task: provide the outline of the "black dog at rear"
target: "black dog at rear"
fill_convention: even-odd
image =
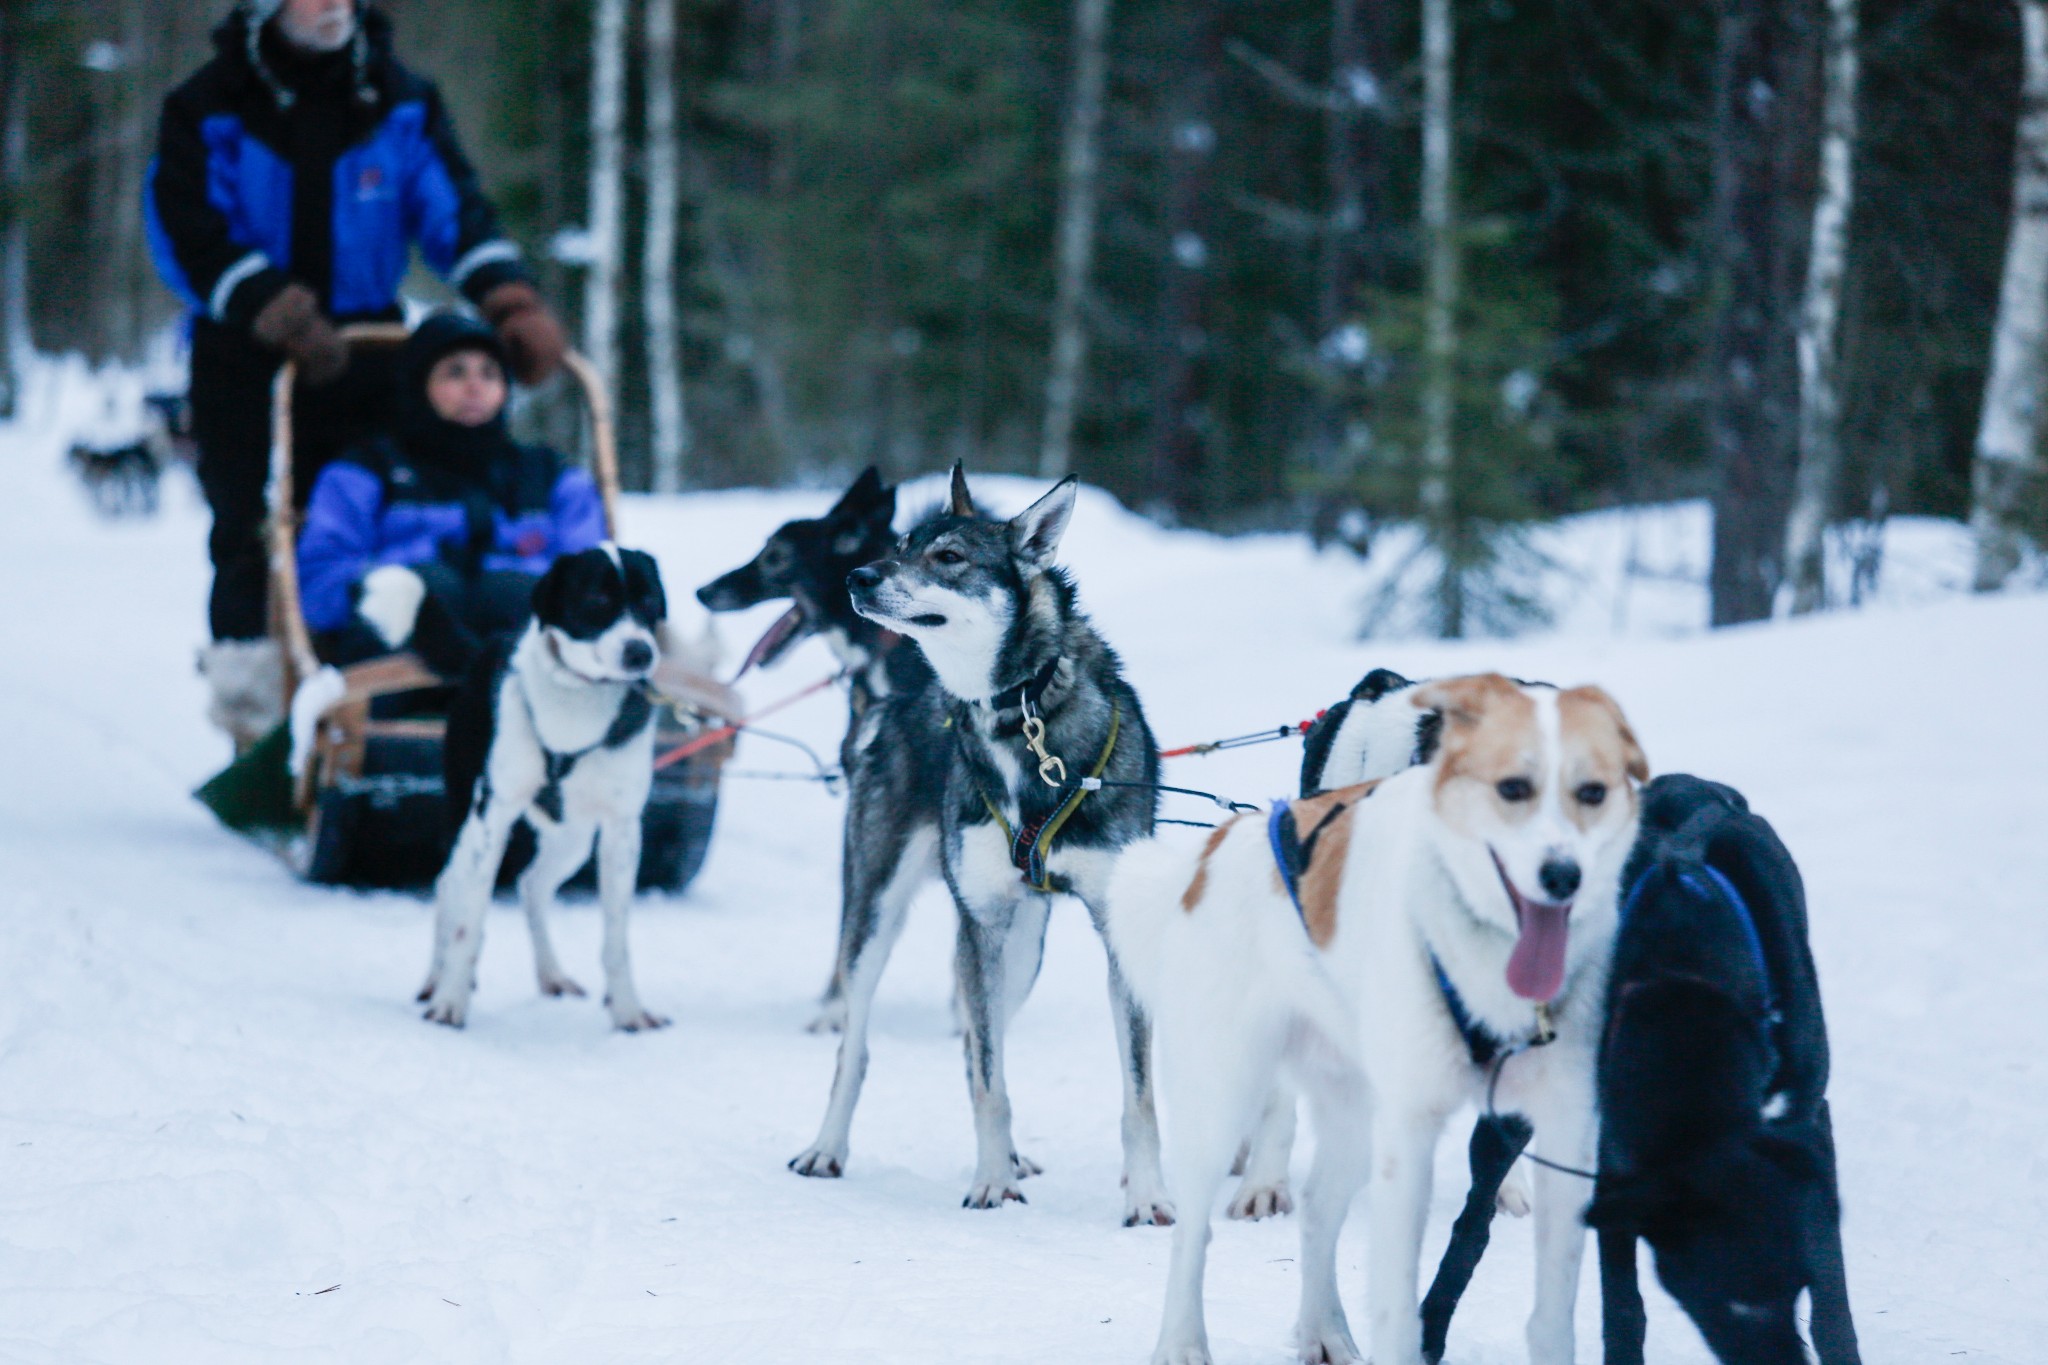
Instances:
[[[1781,840],[1732,788],[1682,775],[1666,775],[1645,789],[1642,832],[1626,876],[1632,890],[1617,943],[1598,1078],[1602,1122],[1596,1195],[1586,1219],[1599,1233],[1607,1365],[1638,1365],[1643,1359],[1644,1317],[1636,1280],[1635,1241],[1649,1241],[1660,1281],[1685,1309],[1720,1360],[1745,1365],[1804,1365],[1793,1309],[1801,1289],[1811,1290],[1813,1343],[1822,1365],[1854,1365],[1859,1360],[1844,1271],[1834,1147],[1825,1090],[1830,1060],[1799,872]]]
[[[1601,1126],[1595,1196],[1586,1218],[1599,1235],[1606,1365],[1642,1365],[1646,1322],[1635,1269],[1637,1238],[1649,1241],[1659,1278],[1725,1365],[1805,1365],[1794,1309],[1801,1290],[1810,1291],[1812,1340],[1821,1365],[1859,1365],[1840,1238],[1835,1152],[1827,1103],[1828,1047],[1798,867],[1771,827],[1731,787],[1675,773],[1645,786],[1640,834],[1623,876],[1628,891],[1615,951],[1597,1077]],[[1532,1135],[1522,1115],[1483,1115],[1471,1139],[1472,1188],[1424,1306],[1424,1358],[1440,1361],[1451,1316],[1487,1243],[1497,1190]]]

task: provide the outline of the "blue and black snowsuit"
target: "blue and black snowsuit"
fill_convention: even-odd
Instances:
[[[333,54],[300,54],[265,25],[252,40],[247,16],[237,9],[215,31],[216,56],[165,100],[158,151],[145,190],[146,221],[157,268],[191,308],[191,399],[200,477],[215,518],[209,547],[216,572],[209,619],[216,639],[248,639],[265,635],[266,558],[260,532],[269,438],[270,384],[280,358],[249,335],[254,317],[290,282],[308,286],[335,322],[400,319],[397,291],[412,251],[473,301],[525,273],[460,147],[436,87],[396,61],[385,16],[365,6],[355,43]],[[324,461],[384,422],[391,385],[389,358],[367,352],[339,382],[295,395],[297,488],[306,490]]]
[[[324,661],[343,665],[388,652],[389,647],[355,611],[361,580],[374,569],[391,564],[417,572],[429,591],[408,645],[444,676],[461,677],[487,639],[524,628],[534,585],[556,557],[590,548],[606,538],[600,491],[587,471],[569,465],[552,449],[512,441],[502,413],[482,426],[464,427],[436,415],[424,390],[434,363],[457,350],[474,349],[505,365],[505,354],[490,329],[480,322],[445,312],[425,321],[395,357],[394,409],[390,432],[373,437],[327,464],[314,485],[296,546],[303,615]]]

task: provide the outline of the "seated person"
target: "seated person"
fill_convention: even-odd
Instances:
[[[487,324],[444,312],[427,319],[397,352],[393,431],[354,448],[327,466],[315,482],[297,547],[302,610],[322,660],[339,666],[409,647],[443,677],[459,678],[479,656],[488,637],[520,631],[529,617],[532,587],[556,556],[596,546],[605,536],[601,497],[590,475],[547,448],[515,443],[506,427],[507,380],[504,348]]]

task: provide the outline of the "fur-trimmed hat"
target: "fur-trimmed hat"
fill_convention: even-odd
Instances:
[[[247,62],[270,91],[280,108],[290,109],[297,95],[265,62],[261,49],[261,36],[265,27],[283,7],[285,0],[239,0],[238,9],[244,20]],[[369,53],[366,19],[367,0],[354,0],[355,28],[349,42],[356,100],[365,105],[373,105],[377,99],[377,92],[368,75]]]

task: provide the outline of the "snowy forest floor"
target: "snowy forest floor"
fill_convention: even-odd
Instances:
[[[422,1024],[412,1000],[428,956],[428,909],[418,898],[313,888],[217,825],[188,793],[225,758],[190,663],[203,623],[205,516],[188,479],[172,479],[158,519],[117,525],[93,518],[45,435],[0,432],[0,1361],[31,1362],[507,1361],[1142,1362],[1156,1330],[1169,1233],[1118,1228],[1116,1085],[1100,948],[1077,905],[1056,908],[1044,972],[1011,1037],[1010,1076],[1021,1148],[1046,1167],[1023,1208],[962,1212],[973,1142],[948,1003],[952,913],[936,887],[922,894],[881,991],[870,1076],[843,1181],[801,1180],[783,1169],[821,1116],[836,1042],[802,1032],[832,959],[841,804],[811,785],[728,781],[707,869],[685,897],[642,899],[632,922],[641,993],[675,1025],[651,1037],[612,1034],[597,1004],[536,998],[523,926],[510,905],[493,914],[471,1026],[459,1033]],[[2044,1063],[2033,1028],[2048,960],[2048,777],[2048,595],[1974,601],[1938,590],[1954,537],[1922,526],[1919,589],[1863,612],[1715,634],[1684,633],[1692,589],[1645,588],[1663,606],[1614,611],[1613,580],[1540,637],[1459,644],[1351,641],[1365,570],[1281,536],[1228,540],[1152,528],[1090,492],[1073,520],[1065,556],[1167,745],[1292,721],[1337,698],[1370,666],[1426,675],[1482,669],[1606,686],[1624,703],[1658,771],[1691,770],[1739,785],[1780,830],[1804,865],[1833,1043],[1852,1294],[1870,1365],[2038,1361],[2048,1332]],[[626,538],[659,554],[674,602],[830,495],[792,491],[628,500]],[[1218,1362],[1275,1365],[1290,1358],[1297,1229],[1219,1223],[1208,1284]],[[1456,1365],[1519,1362],[1531,1271],[1527,1224],[1504,1225],[1452,1332]],[[1299,749],[1290,743],[1178,764],[1177,778],[1256,800],[1289,792]],[[577,902],[557,918],[564,963],[595,986],[598,914]],[[1652,1289],[1652,1359],[1706,1361],[1690,1326]],[[1462,1142],[1444,1143],[1426,1256],[1439,1249],[1462,1186]],[[759,703],[830,669],[815,643],[746,690]],[[787,714],[783,728],[830,747],[845,715],[829,696]],[[1619,543],[1611,516],[1554,538],[1592,566]],[[1581,1287],[1579,1360],[1598,1360],[1598,1304],[1590,1267]],[[1340,1255],[1354,1313],[1362,1287],[1363,1220],[1354,1216]],[[770,618],[761,612],[725,624],[730,660]],[[741,767],[781,767],[775,746],[742,743]],[[1027,486],[989,480],[986,500],[1013,511]]]

